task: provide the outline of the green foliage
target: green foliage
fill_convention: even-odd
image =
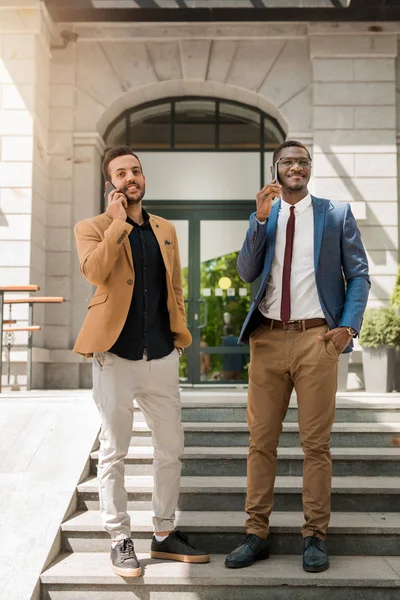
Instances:
[[[391,301],[392,306],[399,309],[400,307],[400,266],[399,264],[396,280],[395,285],[392,296]]]
[[[393,308],[382,307],[375,309],[368,309],[365,313],[363,324],[360,336],[360,343],[362,347],[371,348],[379,348],[383,346],[387,346],[393,348],[400,345],[400,318]]]
[[[234,335],[238,335],[250,306],[250,292],[248,284],[243,283],[238,274],[236,268],[236,264],[238,256],[238,252],[234,252],[208,261],[201,264],[201,289],[207,288],[211,288],[212,292],[211,297],[206,297],[207,305],[207,325],[205,333],[205,341],[211,346],[217,346],[221,344],[223,333],[223,313],[228,311],[231,315],[231,324]],[[235,289],[235,296],[231,297],[228,296],[226,291],[223,296],[215,296],[214,290],[219,287],[218,282],[223,277],[228,277],[231,281],[231,287]],[[249,290],[247,296],[239,297],[239,288],[245,287]]]
[[[242,281],[237,273],[236,266],[238,251],[202,263],[200,268],[201,284],[201,289],[211,288],[211,296],[202,296],[207,303],[207,325],[202,331],[202,339],[210,346],[221,346],[222,342],[224,321],[223,314],[227,311],[231,316],[232,335],[238,336],[250,306],[250,286]],[[229,277],[231,281],[231,287],[235,289],[235,296],[229,297],[225,290],[222,296],[215,296],[214,290],[219,287],[218,283],[221,277]],[[223,354],[210,354],[211,373],[219,372],[222,366]],[[186,297],[188,292],[187,286],[188,278],[188,266],[182,269],[183,285]],[[187,372],[187,363],[181,359],[180,370],[180,376],[184,377]],[[247,288],[247,296],[239,296],[239,288]],[[243,372],[243,378],[247,380],[247,372]]]

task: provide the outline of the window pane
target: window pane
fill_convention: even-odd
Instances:
[[[216,104],[214,101],[198,99],[200,100],[188,100],[175,103],[175,148],[215,148],[215,108]]]
[[[282,134],[274,122],[267,117],[264,117],[264,148],[268,149],[273,150],[283,142]]]
[[[260,148],[260,114],[257,112],[242,106],[221,102],[220,105],[220,128],[219,139],[221,148],[248,148],[255,149]]]
[[[130,116],[129,139],[129,144],[134,148],[169,148],[171,141],[171,104],[169,103],[148,107],[139,111],[133,112]]]

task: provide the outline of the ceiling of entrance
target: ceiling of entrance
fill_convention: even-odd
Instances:
[[[400,21],[400,0],[44,0],[53,19],[62,22],[128,22],[183,22],[262,21],[267,22],[278,21],[283,22],[298,21]]]

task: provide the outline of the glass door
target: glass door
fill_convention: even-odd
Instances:
[[[203,202],[173,203],[148,202],[145,208],[150,212],[170,220],[176,228],[180,252],[187,321],[193,340],[192,344],[185,352],[180,361],[180,380],[182,385],[235,385],[246,384],[249,355],[248,345],[237,345],[238,337],[255,292],[255,285],[242,282],[236,270],[236,261],[247,231],[249,215],[254,208],[254,202],[244,202],[232,204]]]
[[[199,290],[199,322],[195,344],[198,349],[198,358],[194,370],[194,382],[234,384],[247,383],[247,373],[249,358],[249,348],[237,343],[241,328],[251,304],[251,294],[250,285],[243,282],[238,275],[236,267],[237,258],[248,228],[248,219],[232,220],[227,213],[226,219],[210,220],[200,220],[200,269],[198,282]]]

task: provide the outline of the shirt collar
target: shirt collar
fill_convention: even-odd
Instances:
[[[311,195],[308,193],[305,197],[294,205],[295,207],[295,214],[299,215],[306,211],[310,206],[312,202]],[[290,212],[290,208],[292,205],[286,202],[282,199],[281,205],[281,209],[284,213],[288,215]]]
[[[148,223],[150,219],[150,215],[143,209],[142,210],[142,214],[144,222],[142,225],[142,226],[148,224]],[[139,227],[139,225],[132,220],[128,215],[126,221],[130,224],[136,226],[134,227]]]

